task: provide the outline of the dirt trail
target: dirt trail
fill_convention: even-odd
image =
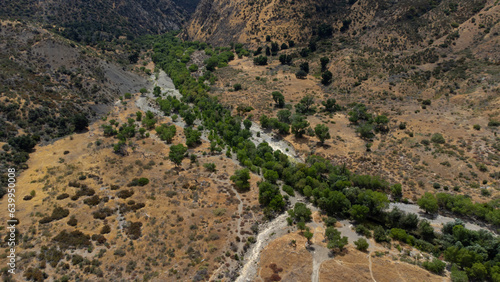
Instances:
[[[374,282],[376,282],[376,281],[373,274],[372,267],[372,258],[371,253],[370,251],[368,255],[369,261],[369,268],[371,277]]]
[[[270,222],[264,225],[264,230],[259,233],[256,239],[256,242],[246,256],[246,262],[240,272],[240,276],[238,277],[236,281],[239,282],[253,281],[256,274],[259,260],[262,249],[266,247],[271,241],[271,237],[279,237],[280,234],[276,234],[281,230],[284,231],[287,224],[286,218],[288,214],[284,213]]]
[[[330,258],[328,254],[329,254],[330,250],[322,246],[315,245],[311,246],[315,249],[312,253],[313,259],[312,270],[311,281],[314,282],[319,282],[319,275],[322,263]]]

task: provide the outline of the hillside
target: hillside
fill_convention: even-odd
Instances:
[[[356,41],[362,46],[389,51],[397,51],[424,48],[428,46],[437,46],[460,33],[472,34],[467,37],[470,45],[481,44],[485,41],[493,41],[488,47],[498,46],[498,40],[488,35],[498,21],[498,13],[495,1],[477,0],[462,1],[458,2],[449,0],[430,1],[426,0],[412,1],[363,0],[355,1],[326,1],[318,0],[296,1],[281,1],[277,0],[249,1],[204,0],[200,2],[197,10],[186,27],[184,35],[186,39],[206,41],[219,46],[226,46],[231,42],[243,43],[252,46],[267,44],[265,36],[269,36],[280,44],[292,40],[298,43],[306,43],[315,38],[331,38],[344,41]],[[488,54],[498,61],[498,54]],[[460,25],[473,22],[465,28]]]
[[[118,1],[105,0],[97,1],[73,1],[51,0],[46,1],[30,0],[17,1],[8,0],[0,2],[0,17],[6,19],[27,20],[44,24],[48,27],[55,26],[55,30],[70,39],[88,44],[95,44],[101,41],[111,41],[123,36],[133,37],[145,34],[157,34],[172,30],[179,30],[196,6],[197,0],[191,1],[155,0],[135,1],[122,0]]]
[[[125,92],[136,91],[143,87],[145,79],[141,71],[134,73],[131,67],[124,67],[112,61],[108,61],[106,56],[94,49],[72,42],[35,25],[17,22],[0,21],[0,46],[2,50],[0,54],[0,141],[4,149],[1,160],[0,167],[23,167],[33,146],[38,142],[45,144],[53,140],[84,129],[89,121],[93,121],[109,110],[112,102]],[[21,148],[13,148],[5,143],[22,137],[26,137],[27,144]],[[115,54],[115,60],[120,56]],[[121,56],[128,56],[122,52]]]

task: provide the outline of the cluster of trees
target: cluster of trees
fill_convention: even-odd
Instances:
[[[349,121],[357,126],[357,131],[363,139],[370,139],[374,137],[377,132],[385,133],[389,131],[388,122],[389,124],[389,120],[386,115],[381,115],[375,116],[368,112],[366,105],[359,103],[354,103],[351,109],[348,113],[349,117]]]
[[[487,203],[473,203],[471,199],[468,195],[454,195],[446,193],[438,193],[434,195],[428,192],[418,199],[418,205],[428,213],[437,213],[439,209],[446,210],[459,215],[476,218],[487,222],[491,224],[496,228],[500,228],[500,211],[498,208],[500,205],[500,199],[494,199]]]

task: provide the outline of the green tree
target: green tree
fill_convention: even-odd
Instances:
[[[83,114],[82,115],[81,113],[74,116],[72,121],[75,128],[75,131],[79,132],[80,131],[86,130],[88,128],[89,122],[88,118]]]
[[[370,211],[369,208],[363,205],[352,205],[350,210],[350,214],[352,218],[358,222],[361,222],[366,219],[366,217]]]
[[[390,241],[389,237],[388,237],[386,232],[382,226],[379,225],[374,228],[374,232],[373,236],[376,242],[388,242]]]
[[[251,127],[252,123],[249,119],[245,119],[243,122],[243,124],[246,130],[249,130]]]
[[[451,270],[451,280],[454,282],[469,282],[469,279],[465,271],[460,271],[455,263],[452,267]]]
[[[291,130],[292,130],[292,134],[293,132],[297,138],[301,137],[305,134],[306,130],[306,129],[309,125],[309,123],[305,117],[301,115],[294,115],[293,118]]]
[[[8,143],[10,146],[18,151],[29,152],[35,147],[36,143],[36,142],[32,137],[31,135],[21,135],[8,139]]]
[[[249,180],[250,178],[249,169],[242,169],[240,170],[236,170],[234,174],[230,178],[231,182],[232,180],[234,184],[239,190],[246,191],[250,190],[250,184]]]
[[[443,271],[446,266],[446,263],[436,258],[435,258],[431,261],[433,262],[427,261],[423,262],[422,266],[426,269],[434,273],[438,274],[442,274]]]
[[[307,239],[307,242],[310,246],[311,242],[310,240],[312,239],[312,238],[314,234],[311,232],[310,231],[308,227],[305,232],[303,234],[306,239]]]
[[[202,165],[204,166],[203,167],[209,171],[211,172],[215,172],[216,170],[216,165],[213,163],[206,163]]]
[[[419,222],[418,227],[418,231],[422,238],[427,241],[431,241],[435,236],[434,229],[427,220],[423,220]]]
[[[268,58],[265,56],[259,55],[261,56],[259,56],[255,58],[254,59],[253,63],[255,64],[253,65],[267,65]]]
[[[433,142],[437,144],[442,144],[446,143],[446,142],[443,136],[439,133],[436,133],[432,135],[431,140]]]
[[[427,213],[435,214],[438,210],[438,205],[437,200],[434,195],[429,192],[426,192],[417,202],[418,206],[422,209]]]
[[[157,121],[154,117],[154,115],[151,111],[147,111],[145,116],[142,121],[143,125],[148,129],[153,129]]]
[[[327,70],[328,71],[326,71],[322,74],[322,78],[321,83],[325,85],[329,85],[332,81],[333,77],[333,74],[331,72]]]
[[[162,124],[162,125],[155,128],[156,131],[158,135],[162,141],[166,141],[168,145],[169,144],[172,143],[173,138],[174,138],[176,133],[176,129],[175,125],[167,126],[166,124]]]
[[[271,183],[275,184],[278,179],[279,179],[279,173],[273,170],[266,170],[264,173],[264,178]]]
[[[394,199],[400,199],[402,196],[402,185],[398,183],[391,186],[391,193]]]
[[[285,105],[285,99],[282,93],[278,91],[274,91],[273,93],[272,91],[272,97],[276,105],[276,107],[281,108],[283,108]]]
[[[488,274],[488,272],[486,268],[482,263],[478,262],[477,262],[473,264],[471,268],[467,269],[467,273],[468,277],[470,277],[476,280],[477,281],[484,281]]]
[[[281,110],[277,112],[277,117],[280,122],[289,124],[291,121],[291,112],[287,109],[283,110]]]
[[[324,107],[324,109],[322,110],[332,113],[338,111],[342,110],[341,109],[340,105],[336,104],[336,100],[334,98],[330,98],[326,100],[328,101],[323,101],[322,104]]]
[[[303,203],[296,203],[293,209],[289,210],[288,213],[296,222],[310,222],[312,219],[311,214],[312,216],[312,213],[310,209]]]
[[[328,240],[327,247],[332,250],[337,249],[340,251],[342,251],[344,247],[348,244],[348,238],[345,236],[342,237],[340,232],[334,228],[332,227],[328,227],[325,232],[325,237]]]
[[[306,114],[307,114],[311,113],[315,111],[315,107],[313,107],[314,103],[314,97],[311,95],[307,94],[306,96],[301,99],[299,103],[295,105],[297,113]]]
[[[153,94],[155,97],[159,97],[161,94],[161,88],[159,86],[155,86],[153,90]]]
[[[307,77],[307,73],[303,70],[302,69],[298,71],[295,74],[297,79],[305,79]]]
[[[329,129],[326,125],[322,124],[317,124],[314,129],[316,135],[322,144],[324,144],[324,141],[331,138],[329,131]]]
[[[184,129],[184,133],[186,137],[186,145],[189,147],[193,147],[196,145],[201,143],[201,132],[190,127]]]
[[[283,54],[279,56],[279,60],[282,65],[291,65],[293,59],[294,58],[290,55]]]
[[[179,166],[184,158],[188,148],[181,144],[177,144],[179,145],[173,145],[170,147],[169,158],[176,166]]]
[[[355,244],[357,249],[364,252],[368,249],[369,245],[369,243],[363,238],[359,238],[358,240],[354,241],[354,245]]]
[[[308,62],[304,62],[302,63],[301,63],[299,67],[300,67],[300,69],[304,71],[304,72],[308,74],[309,72],[309,64]]]
[[[323,72],[327,70],[327,65],[330,61],[329,58],[325,57],[321,57],[323,58],[320,58],[321,67],[321,71]]]

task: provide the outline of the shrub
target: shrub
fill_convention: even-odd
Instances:
[[[78,221],[73,215],[67,223],[69,226],[73,226],[73,227],[77,225]]]
[[[51,216],[50,216],[43,218],[39,221],[41,225],[42,224],[49,223],[56,220],[59,220],[68,216],[70,212],[68,210],[61,207],[55,207],[53,211]]]
[[[267,60],[269,59],[265,56],[259,55],[261,56],[259,56],[255,58],[254,59],[254,65],[267,65]]]
[[[478,130],[478,132],[481,128],[482,127],[478,124],[474,124],[476,125],[473,125],[473,129]]]
[[[58,200],[62,200],[65,199],[69,197],[69,194],[65,193],[59,195],[55,198]]]
[[[84,200],[84,204],[86,204],[90,206],[96,206],[98,203],[99,205],[100,199],[98,195],[95,195],[92,197]]]
[[[213,163],[206,163],[202,165],[205,166],[203,167],[209,171],[214,172],[216,171],[216,165]]]
[[[376,226],[374,230],[374,234],[373,235],[376,242],[389,242],[390,240],[387,235],[386,232],[382,226]]]
[[[123,190],[118,192],[117,192],[116,196],[120,198],[125,199],[131,197],[134,193],[134,191],[132,190]]]
[[[126,186],[130,187],[135,186],[144,186],[148,184],[149,183],[149,179],[147,178],[135,178]]]
[[[368,249],[369,245],[365,238],[360,238],[356,241],[354,241],[354,245],[355,244],[357,249],[364,252],[365,251]]]
[[[282,190],[288,194],[290,196],[295,196],[295,194],[293,188],[290,186],[285,184],[285,185],[282,186]]]
[[[217,208],[212,211],[212,212],[214,215],[215,216],[221,216],[225,214],[226,210],[227,209],[221,208]]]
[[[333,74],[329,71],[328,70],[326,71],[322,74],[322,78],[321,82],[322,84],[327,85],[331,83],[333,78]]]
[[[242,85],[239,83],[237,83],[233,85],[234,89],[234,91],[238,91],[242,89]]]
[[[106,242],[106,238],[101,234],[93,234],[91,237],[92,241],[96,241],[98,245],[104,244]]]
[[[434,143],[440,144],[444,144],[446,142],[443,136],[439,133],[436,133],[432,135],[431,140]]]
[[[298,71],[295,74],[297,79],[305,79],[307,77],[307,73],[303,70],[302,69]]]
[[[234,175],[231,176],[230,179],[234,183],[237,188],[243,191],[247,191],[250,189],[250,185],[249,181],[250,177],[248,169],[244,169],[240,170],[236,170]]]
[[[446,266],[446,263],[436,258],[435,258],[431,261],[433,262],[427,261],[423,262],[422,266],[426,269],[432,272],[437,274],[441,274]]]
[[[492,120],[491,119],[488,123],[488,126],[492,127],[496,127],[500,126],[500,121]]]
[[[107,234],[111,232],[111,230],[110,226],[106,224],[107,225],[104,225],[100,231],[100,234]]]
[[[126,232],[130,239],[135,240],[141,237],[141,231],[142,223],[140,222],[130,222],[130,223],[126,231]]]
[[[81,249],[90,247],[92,245],[90,241],[90,236],[85,234],[78,230],[70,232],[63,230],[56,236],[52,239],[58,244],[60,249],[63,250],[76,248],[77,249]]]
[[[328,217],[323,219],[324,222],[327,227],[334,227],[337,221],[336,218],[332,217]]]
[[[359,225],[357,225],[355,231],[357,232],[355,233],[361,234],[366,237],[369,238],[370,238],[372,237],[372,233],[370,229],[368,229],[365,225],[361,224]]]
[[[196,72],[198,70],[198,66],[196,64],[192,64],[191,66],[190,64],[189,71],[192,72]]]
[[[113,214],[113,210],[110,210],[112,209],[105,207],[107,208],[102,208],[98,210],[93,212],[92,214],[95,219],[99,219],[103,220],[104,219],[108,216],[111,216]]]

